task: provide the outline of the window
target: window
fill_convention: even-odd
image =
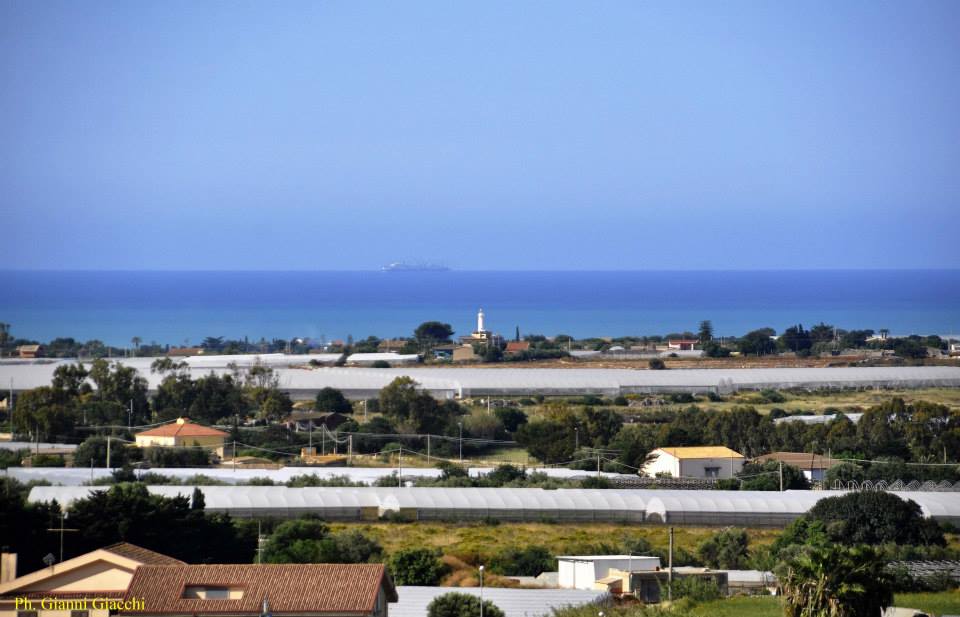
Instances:
[[[17,617],[38,617],[38,612],[36,611],[17,611]]]
[[[89,611],[85,610],[75,610],[71,611],[70,617],[89,617]]]
[[[720,467],[705,467],[704,469],[706,478],[719,478]]]
[[[187,585],[184,589],[182,597],[185,599],[202,599],[206,600],[221,599],[235,600],[243,598],[243,589],[239,587],[235,587],[212,585]]]

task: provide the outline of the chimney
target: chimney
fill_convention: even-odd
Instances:
[[[16,579],[17,553],[4,553],[0,553],[0,584]]]

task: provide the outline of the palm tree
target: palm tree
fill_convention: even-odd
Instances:
[[[137,353],[139,351],[139,347],[142,340],[139,336],[134,336],[131,340],[131,341],[135,348]]]
[[[886,564],[871,547],[847,547],[840,545],[806,547],[779,565],[778,575],[785,603],[785,616],[790,617],[875,617],[892,603],[891,579],[885,568]]]

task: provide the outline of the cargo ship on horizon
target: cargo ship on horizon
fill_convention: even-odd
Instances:
[[[430,263],[421,263],[413,264],[401,261],[388,264],[381,267],[381,272],[441,272],[450,271],[449,267],[442,265]]]

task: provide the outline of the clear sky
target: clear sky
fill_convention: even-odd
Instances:
[[[148,2],[0,0],[0,268],[91,269],[373,269],[394,260],[433,261],[464,269],[960,268],[960,1],[747,2]]]

